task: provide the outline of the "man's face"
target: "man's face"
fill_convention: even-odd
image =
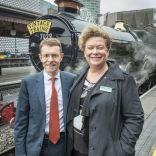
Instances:
[[[52,76],[56,76],[58,74],[60,63],[61,62],[63,57],[63,52],[61,55],[60,51],[60,47],[58,46],[53,46],[51,47],[47,45],[43,45],[43,47],[41,49],[41,54],[39,54],[39,57],[43,65],[45,71],[48,75]]]

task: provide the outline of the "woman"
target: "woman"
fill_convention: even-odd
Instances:
[[[67,152],[67,156],[134,156],[135,152],[134,147],[139,136],[142,130],[144,115],[143,111],[138,94],[135,82],[132,76],[125,72],[121,70],[115,62],[106,60],[109,55],[109,50],[111,46],[112,42],[112,37],[108,33],[104,31],[100,28],[96,26],[91,26],[84,29],[79,39],[79,46],[82,51],[84,51],[84,55],[88,63],[78,75],[70,91],[70,97],[67,118],[68,147]]]

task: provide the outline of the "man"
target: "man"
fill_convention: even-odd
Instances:
[[[62,60],[63,56],[61,44],[58,40],[53,38],[49,38],[42,41],[40,45],[40,52],[39,57],[43,65],[44,70],[39,73],[27,77],[22,80],[21,84],[16,112],[15,127],[15,155],[18,156],[65,156],[66,154],[66,131],[65,133],[66,125],[66,117],[68,101],[68,92],[72,85],[75,78],[75,75],[65,72],[59,70],[60,63]]]

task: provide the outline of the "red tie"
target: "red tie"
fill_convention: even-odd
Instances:
[[[57,78],[53,77],[55,78],[51,78],[52,82],[52,93],[50,105],[50,114],[49,129],[49,140],[55,144],[56,144],[60,137],[60,130],[59,117],[58,102],[57,92],[54,83],[55,85],[55,79]]]

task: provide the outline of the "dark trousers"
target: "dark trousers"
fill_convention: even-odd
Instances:
[[[48,139],[44,139],[42,147],[40,154],[40,156],[66,156],[66,144],[65,133],[60,133],[60,138],[56,144],[54,144]]]

